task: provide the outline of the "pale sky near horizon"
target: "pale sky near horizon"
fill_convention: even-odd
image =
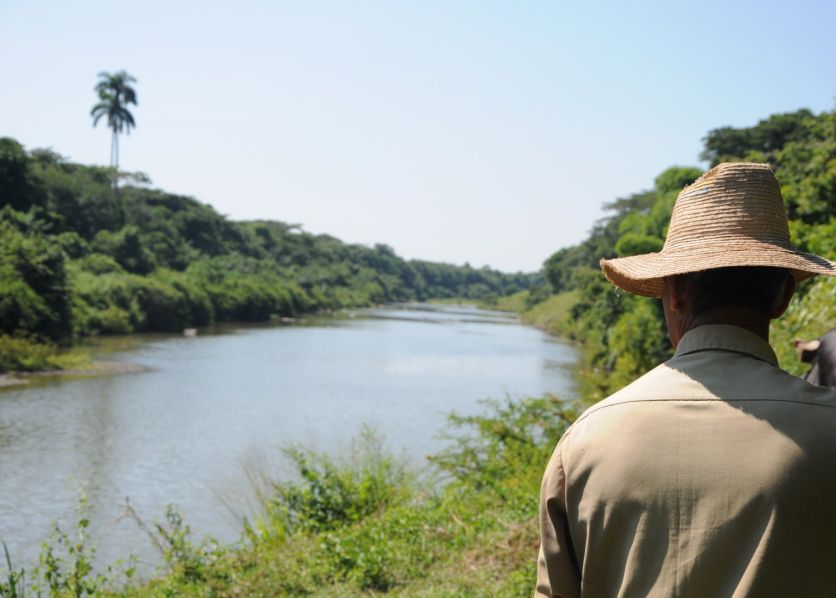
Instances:
[[[73,161],[104,164],[109,158],[110,133],[102,124],[94,130],[89,114],[97,72],[125,69],[137,78],[136,129],[120,143],[122,169],[149,173],[156,187],[197,198],[234,219],[272,219],[302,224],[305,230],[363,244],[386,243],[405,257],[533,272],[556,249],[582,240],[609,200],[651,187],[654,177],[670,164],[697,165],[702,138],[712,127],[751,125],[770,114],[806,107],[817,112],[833,108],[836,91],[836,2],[675,2],[313,1],[237,2],[0,0],[0,136],[12,136],[29,148],[50,147]]]

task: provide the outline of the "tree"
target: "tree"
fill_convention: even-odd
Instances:
[[[699,159],[708,161],[712,167],[723,161],[751,160],[751,154],[758,152],[764,153],[771,163],[772,154],[791,142],[803,142],[809,138],[816,119],[815,115],[808,109],[800,109],[794,112],[774,114],[758,122],[755,126],[738,128],[727,126],[710,131],[704,139],[704,148]],[[761,158],[753,161],[763,161]]]
[[[135,121],[127,106],[131,104],[137,105],[136,93],[131,84],[136,82],[135,78],[123,70],[116,73],[99,72],[99,80],[94,89],[98,93],[99,101],[92,109],[93,124],[94,128],[101,118],[106,116],[108,125],[112,131],[110,165],[118,169],[119,156],[118,145],[118,134],[124,131],[128,133],[132,127],[135,127]]]
[[[27,211],[34,200],[34,193],[30,178],[30,167],[28,159],[22,145],[13,139],[6,137],[0,137],[0,208],[9,205],[16,210]]]

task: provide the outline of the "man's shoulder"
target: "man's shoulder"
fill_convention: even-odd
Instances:
[[[794,458],[801,454],[832,463],[836,455],[836,391],[814,386],[768,363],[737,363],[733,354],[718,361],[714,356],[715,371],[710,379],[701,378],[699,357],[694,357],[686,364],[669,361],[658,366],[632,383],[584,411],[564,434],[558,445],[561,458],[577,470],[579,463],[593,463],[619,455],[619,459],[646,457],[674,446],[689,446],[689,452],[702,452],[735,443],[743,436],[776,453]]]
[[[672,359],[658,366],[610,396],[591,406],[577,419],[575,423],[607,416],[620,417],[651,402],[651,409],[665,409],[665,404],[689,402],[762,403],[779,403],[819,408],[829,413],[825,417],[836,418],[836,390],[815,386],[772,365],[746,356],[729,354],[719,361],[716,355],[697,355]]]
[[[630,416],[630,406],[639,403],[653,402],[659,401],[671,396],[671,390],[681,382],[676,372],[667,367],[667,362],[658,366],[631,383],[604,399],[590,406],[579,415],[563,435],[559,444],[566,444],[570,442],[569,438],[576,434],[579,430],[587,427],[590,423],[602,417],[619,417]],[[663,394],[659,392],[660,387],[667,389]]]
[[[665,362],[659,365],[624,387],[586,409],[576,421],[581,421],[606,410],[639,402],[653,402],[678,399],[708,398],[707,394],[698,388],[694,388],[691,380]]]

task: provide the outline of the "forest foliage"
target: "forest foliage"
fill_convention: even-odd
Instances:
[[[73,164],[51,150],[26,151],[16,140],[0,137],[0,343],[19,348],[0,363],[0,369],[29,369],[26,364],[43,362],[13,358],[24,344],[37,354],[44,343],[63,344],[85,335],[147,331],[178,331],[222,321],[264,321],[272,317],[388,302],[450,297],[484,299],[526,289],[537,278],[536,274],[506,274],[490,269],[402,259],[387,245],[367,246],[347,244],[331,236],[310,234],[293,225],[275,221],[233,222],[197,200],[136,184],[115,188],[113,177],[147,180],[142,174],[125,176],[110,168]]]
[[[582,243],[556,251],[544,263],[544,275],[549,287],[528,292],[528,319],[548,324],[553,332],[581,340],[582,352],[580,371],[584,399],[593,402],[620,388],[670,356],[672,349],[667,336],[660,301],[621,293],[601,276],[598,260],[661,250],[674,201],[680,190],[703,173],[699,168],[673,166],[656,176],[653,188],[616,199],[604,206],[607,215],[594,225],[589,235]],[[836,258],[836,110],[817,114],[805,109],[790,113],[773,115],[750,127],[713,129],[705,136],[702,157],[712,166],[724,161],[747,161],[771,164],[780,183],[790,223],[792,241],[802,250]],[[798,375],[806,367],[796,359],[791,343],[793,338],[816,338],[836,325],[836,284],[828,277],[819,277],[801,285],[786,315],[772,324],[773,344],[783,366]],[[560,317],[550,317],[555,310],[544,308],[551,294],[571,293],[571,306],[562,301]],[[539,301],[529,300],[537,292]]]

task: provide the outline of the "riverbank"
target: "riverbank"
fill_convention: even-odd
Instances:
[[[571,325],[572,309],[580,300],[580,291],[568,291],[549,296],[541,302],[530,303],[530,291],[521,291],[511,295],[485,300],[470,300],[461,298],[433,299],[427,302],[444,305],[452,305],[471,306],[483,309],[515,313],[523,323],[533,326],[553,336],[567,340],[573,340],[574,332]]]
[[[185,519],[173,512],[154,529],[165,566],[154,579],[140,584],[119,574],[108,582],[93,580],[98,593],[115,596],[269,596],[326,595],[366,596],[384,592],[397,596],[531,596],[538,539],[536,515],[540,475],[558,438],[582,406],[568,405],[555,397],[493,403],[479,415],[451,418],[452,430],[466,433],[430,459],[429,469],[419,472],[384,450],[373,437],[362,438],[351,458],[334,459],[313,451],[297,450],[288,453],[297,470],[294,483],[269,481],[262,496],[259,515],[248,520],[241,543],[226,546],[191,534]],[[548,331],[565,332],[578,297],[563,293],[522,311],[522,318]],[[827,280],[813,292],[829,297],[834,286]],[[803,314],[796,305],[789,311],[791,320]],[[65,571],[60,583],[71,583]],[[524,304],[525,295],[512,299]]]
[[[548,452],[535,412],[552,410],[559,402],[553,396],[522,408],[516,398],[552,390],[569,395],[572,381],[564,374],[576,358],[573,350],[529,327],[516,325],[516,318],[468,309],[391,306],[346,317],[298,326],[250,326],[191,337],[154,335],[101,338],[90,353],[147,364],[149,373],[117,380],[92,379],[4,393],[4,415],[28,432],[0,456],[0,471],[32,471],[8,480],[0,492],[0,504],[18,505],[18,496],[31,496],[34,512],[49,513],[46,521],[30,514],[22,531],[17,515],[0,526],[17,565],[28,563],[28,579],[43,579],[30,568],[38,556],[21,548],[40,545],[56,517],[71,537],[73,492],[62,497],[64,512],[46,511],[46,497],[62,494],[67,470],[91,483],[88,538],[99,545],[97,563],[106,565],[134,550],[143,564],[138,575],[149,579],[148,563],[163,559],[164,565],[146,585],[124,590],[136,582],[116,576],[109,587],[139,595],[294,595],[332,591],[356,596],[381,589],[404,596],[441,593],[514,595],[513,582],[530,589],[529,570],[536,555],[536,524],[532,525],[539,477]],[[206,509],[210,493],[233,488],[240,495],[248,484],[241,459],[253,447],[263,447],[268,461],[256,516],[218,528],[221,505]],[[183,507],[183,520],[163,519],[159,557],[143,532],[128,521],[112,526],[121,515],[126,495],[153,531],[166,506],[154,501],[164,496]],[[265,449],[294,442],[317,450],[300,452],[282,466]],[[361,421],[373,421],[391,449],[361,433],[352,451],[347,444]],[[514,397],[486,408],[479,398],[500,395],[503,389]],[[51,541],[69,569],[76,558]],[[457,418],[449,429],[444,415],[453,411],[474,416]],[[206,530],[219,533],[220,542],[202,542]],[[198,490],[198,501],[183,495],[190,486]],[[442,430],[467,442],[437,438]],[[48,457],[40,464],[29,457],[40,452]],[[457,579],[456,571],[467,569],[467,579]]]
[[[111,174],[100,167],[71,163],[52,151],[28,151],[12,138],[0,138],[0,181],[7,181],[0,203],[0,372],[49,369],[54,346],[67,346],[82,338],[96,335],[180,331],[221,322],[264,322],[274,318],[291,318],[320,311],[449,296],[486,297],[528,288],[539,275],[403,259],[385,244],[367,246],[344,243],[331,236],[307,233],[299,225],[273,221],[232,221],[195,199],[141,186],[113,186]]]
[[[129,363],[105,361],[91,361],[88,367],[74,367],[70,368],[10,373],[0,373],[0,388],[4,388],[24,386],[38,381],[58,377],[64,378],[117,375],[138,373],[148,370],[142,365]]]
[[[22,380],[31,375],[53,375],[60,372],[70,372],[74,370],[89,370],[96,369],[87,350],[82,347],[60,347],[54,344],[38,342],[25,338],[21,338],[5,335],[0,335],[0,387],[20,384],[15,380]]]
[[[361,439],[360,448],[348,459],[332,459],[319,452],[296,450],[288,454],[297,471],[293,482],[269,480],[261,496],[259,514],[246,522],[241,543],[229,545],[202,538],[188,532],[189,511],[182,518],[173,512],[154,529],[165,566],[154,579],[138,585],[122,575],[95,582],[97,589],[111,587],[113,596],[287,596],[336,594],[356,597],[383,592],[399,596],[476,595],[531,596],[539,535],[536,519],[539,485],[543,469],[561,433],[574,418],[574,407],[555,396],[536,399],[506,400],[490,405],[475,415],[451,417],[453,437],[447,449],[435,453],[426,468],[416,468],[396,458],[373,439]],[[525,293],[490,306],[520,313],[522,320],[558,335],[568,330],[576,294],[557,295],[540,304],[528,307]],[[60,583],[71,584],[70,576],[64,573]]]
[[[372,434],[363,434],[349,458],[335,459],[300,448],[287,452],[299,475],[296,482],[273,482],[265,487],[260,514],[248,521],[240,544],[232,546],[194,537],[182,515],[171,509],[161,523],[146,526],[165,560],[165,571],[153,580],[137,584],[130,568],[114,567],[98,577],[89,569],[95,555],[85,531],[88,523],[83,512],[78,519],[79,542],[59,534],[44,549],[46,569],[28,575],[51,595],[76,595],[82,586],[92,595],[143,597],[174,596],[247,596],[258,597],[320,595],[363,596],[385,593],[397,596],[530,596],[534,582],[538,541],[536,515],[538,491],[542,470],[560,436],[575,414],[556,397],[496,402],[481,416],[451,417],[451,425],[463,433],[449,448],[431,457],[431,469],[420,476],[382,448],[380,440]],[[0,579],[1,595],[20,590],[21,571],[12,567],[11,575]]]

